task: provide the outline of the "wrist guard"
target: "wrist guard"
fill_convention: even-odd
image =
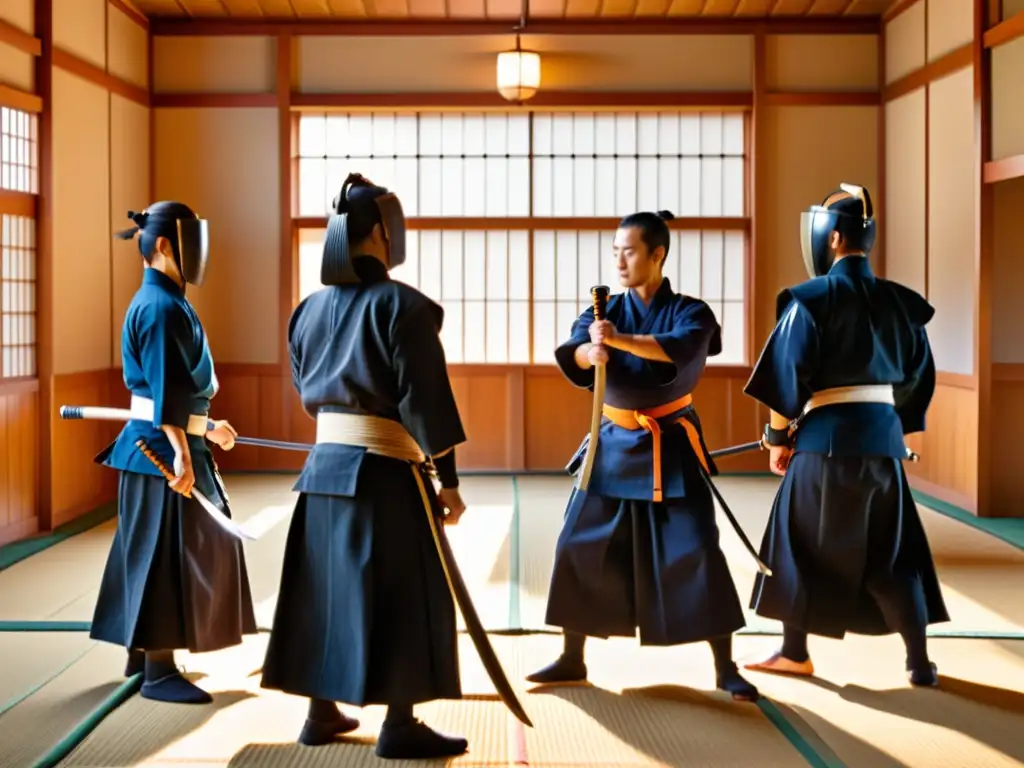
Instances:
[[[459,482],[456,465],[455,450],[453,449],[441,456],[432,459],[433,464],[437,473],[438,480],[440,481],[442,488],[459,488]]]
[[[788,429],[774,429],[770,423],[765,425],[763,437],[763,441],[766,445],[776,447],[789,447],[791,444],[790,434]]]

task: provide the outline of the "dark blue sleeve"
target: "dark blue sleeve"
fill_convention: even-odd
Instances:
[[[676,373],[685,369],[692,369],[696,361],[702,369],[707,357],[720,354],[722,348],[721,339],[721,329],[712,309],[703,301],[686,300],[685,304],[674,309],[674,315],[670,330],[652,335],[654,339],[670,359],[675,368]]]
[[[142,370],[154,404],[153,426],[158,429],[165,425],[185,429],[188,423],[193,396],[197,393],[192,375],[189,350],[192,343],[192,330],[188,317],[181,308],[171,302],[153,302],[141,308],[135,322]]]
[[[809,311],[797,301],[792,301],[784,312],[768,340],[744,389],[745,393],[790,420],[797,418],[813,393],[808,382],[819,360],[819,345],[817,327]]]
[[[432,456],[464,442],[466,438],[449,378],[436,312],[426,302],[417,302],[401,317],[394,330],[392,359],[397,378],[399,398],[398,409],[403,424],[427,455]]]
[[[579,388],[592,389],[594,384],[594,368],[581,369],[575,362],[575,352],[582,344],[589,343],[590,339],[589,329],[594,321],[594,310],[590,305],[573,324],[570,333],[570,338],[555,349],[555,360],[564,376],[573,384]]]
[[[300,385],[301,379],[301,353],[295,338],[297,331],[297,327],[301,309],[303,305],[299,305],[293,312],[290,318],[288,326],[288,346],[292,379],[294,389],[301,395],[301,389]]]
[[[925,328],[915,328],[914,353],[908,366],[906,379],[900,384],[894,387],[894,397],[896,410],[901,422],[904,434],[910,434],[925,431],[925,417],[936,387],[936,372],[930,345]]]

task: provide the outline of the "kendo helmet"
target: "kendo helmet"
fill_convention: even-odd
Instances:
[[[388,248],[388,268],[392,269],[404,263],[406,258],[406,223],[401,203],[396,194],[384,187],[376,185],[360,174],[351,172],[345,180],[339,193],[332,201],[325,239],[321,267],[321,281],[325,286],[360,282],[352,260],[360,255],[351,253],[351,248],[371,232],[376,224],[381,224]]]
[[[831,246],[832,232],[838,232],[849,249],[869,254],[875,242],[876,226],[871,198],[865,187],[842,183],[838,189],[828,195],[821,204],[812,206],[801,214],[801,249],[804,262],[810,276],[822,276],[828,273],[835,260],[835,253]]]

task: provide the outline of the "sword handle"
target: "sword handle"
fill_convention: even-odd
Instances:
[[[603,285],[599,285],[591,288],[591,293],[595,320],[602,320],[606,319],[606,311],[607,303],[610,291],[608,287]]]
[[[175,474],[170,470],[159,456],[152,450],[144,439],[141,438],[136,441],[135,445],[154,465],[158,469],[168,482],[173,482],[176,478]],[[191,499],[191,492],[185,496]]]

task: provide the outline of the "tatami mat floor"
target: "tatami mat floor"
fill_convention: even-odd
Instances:
[[[504,712],[467,638],[462,639],[463,680],[468,700],[424,706],[422,714],[437,726],[466,733],[472,740],[472,753],[453,763],[460,766],[794,766],[938,768],[1024,766],[1024,599],[1024,552],[941,514],[922,512],[954,621],[934,628],[940,634],[1020,635],[1021,639],[933,639],[932,653],[944,677],[942,690],[911,691],[901,671],[903,653],[898,638],[849,638],[843,642],[811,640],[819,678],[809,681],[750,674],[770,700],[761,707],[737,704],[713,690],[709,651],[702,645],[669,649],[640,648],[631,639],[590,643],[589,657],[593,686],[527,691],[522,676],[558,653],[558,636],[491,637],[537,728],[522,729]],[[264,633],[229,651],[180,659],[217,696],[214,705],[196,708],[158,705],[135,696],[113,712],[60,764],[72,766],[360,766],[377,764],[371,747],[382,713],[371,707],[359,715],[364,724],[353,743],[312,751],[293,744],[305,710],[301,699],[260,690],[258,673],[267,637]],[[448,534],[486,627],[544,630],[544,606],[554,544],[571,481],[564,477],[471,478],[463,482],[469,513]],[[124,651],[91,642],[84,631],[72,632],[0,632],[0,766],[32,766],[122,682]],[[111,521],[0,572],[0,622],[89,622],[113,526]],[[291,503],[290,476],[241,476],[228,479],[236,516],[267,532],[246,547],[260,624],[270,625]],[[769,478],[723,478],[719,486],[752,540],[758,544],[776,484]],[[753,563],[722,516],[722,540],[744,603],[753,584]],[[779,638],[754,635],[736,638],[737,657],[755,656],[773,650]],[[750,616],[748,630],[776,633],[779,625]]]

